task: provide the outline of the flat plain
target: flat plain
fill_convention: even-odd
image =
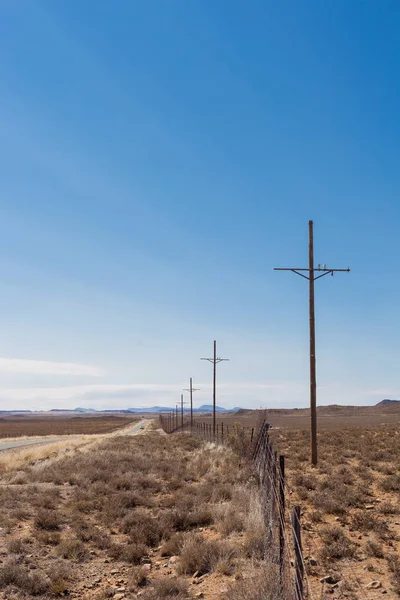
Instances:
[[[54,415],[36,413],[38,414],[19,414],[4,415],[0,416],[0,438],[10,438],[29,437],[77,435],[106,434],[139,420],[139,416],[109,415],[79,415],[74,414],[62,415],[58,414]]]

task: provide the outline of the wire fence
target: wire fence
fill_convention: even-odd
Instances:
[[[216,424],[214,432],[212,423],[186,419],[183,415],[180,421],[177,414],[160,415],[160,423],[166,433],[187,431],[193,435],[197,435],[210,442],[229,445],[247,459],[252,461],[259,477],[260,498],[265,527],[265,538],[266,558],[269,570],[273,569],[279,582],[280,592],[278,597],[282,600],[302,600],[308,598],[312,599],[312,593],[308,582],[306,566],[302,550],[301,533],[301,507],[297,505],[292,507],[288,499],[288,488],[285,478],[285,457],[274,451],[269,435],[269,425],[262,420],[256,427],[248,427],[220,422]]]

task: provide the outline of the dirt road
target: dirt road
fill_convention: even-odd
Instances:
[[[22,448],[28,446],[42,444],[50,444],[65,441],[78,439],[85,436],[72,435],[72,436],[38,438],[18,441],[6,442],[0,442],[0,451],[10,450],[16,448]],[[137,434],[150,423],[150,419],[144,419],[136,423],[131,424],[113,433],[112,435],[135,435]]]

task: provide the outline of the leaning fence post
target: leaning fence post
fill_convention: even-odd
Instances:
[[[221,429],[222,445],[224,441],[224,425],[222,421],[221,425]]]
[[[303,583],[304,569],[302,557],[301,532],[300,522],[301,508],[297,504],[293,509],[292,516],[292,527],[295,561],[294,565],[295,569],[295,585],[294,589],[295,595],[295,600],[303,600]]]
[[[279,457],[279,535],[280,557],[280,573],[281,587],[283,588],[285,578],[284,575],[284,563],[285,541],[285,458],[282,454]]]

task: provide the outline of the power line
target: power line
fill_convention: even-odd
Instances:
[[[290,271],[309,281],[309,317],[310,339],[310,396],[311,418],[311,464],[317,465],[317,423],[316,400],[316,365],[315,332],[315,312],[314,289],[314,282],[319,279],[329,274],[333,276],[335,272],[350,272],[350,268],[342,269],[335,269],[327,268],[326,265],[319,265],[315,270],[314,263],[313,221],[311,219],[308,224],[309,226],[309,268],[276,268],[273,270],[282,271]],[[321,274],[315,276],[316,272]]]
[[[205,360],[209,362],[213,363],[213,433],[214,439],[216,434],[216,367],[217,363],[224,361],[229,361],[230,359],[223,358],[217,357],[216,346],[216,342],[214,339],[214,353],[213,358],[201,358],[201,360]]]

